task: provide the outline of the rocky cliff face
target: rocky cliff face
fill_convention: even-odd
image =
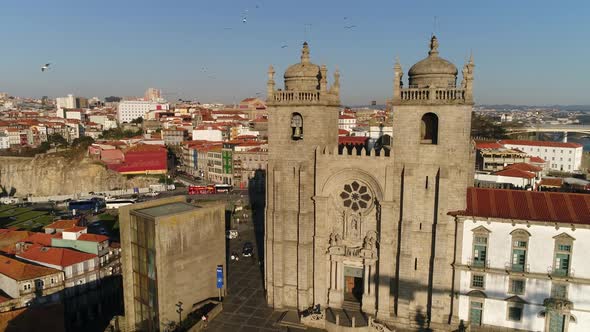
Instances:
[[[115,172],[108,170],[102,165],[89,159],[73,160],[53,155],[40,155],[33,158],[13,157],[0,157],[0,185],[8,191],[14,188],[16,196],[23,197],[28,195],[39,196],[64,195],[82,192],[93,192],[117,189],[124,189],[138,187],[145,187],[157,183],[157,179],[145,177],[136,177],[129,179]]]

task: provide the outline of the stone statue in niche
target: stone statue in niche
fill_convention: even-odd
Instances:
[[[376,245],[376,233],[372,231],[368,232],[363,241],[363,246],[361,252],[361,256],[369,258],[370,257],[376,257],[377,250]]]
[[[351,240],[359,240],[361,231],[361,218],[360,214],[350,214],[348,219],[347,230],[347,238]]]

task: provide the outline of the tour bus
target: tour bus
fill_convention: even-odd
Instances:
[[[107,200],[106,201],[106,208],[109,209],[117,209],[122,206],[133,204],[137,201],[134,199],[109,199]]]
[[[209,186],[189,186],[188,189],[188,194],[191,195],[213,194],[215,193],[215,187],[211,185],[207,185]]]
[[[102,199],[96,198],[91,198],[93,199],[69,201],[68,206],[68,210],[73,211],[92,211],[96,213],[104,207],[104,202]]]
[[[218,193],[227,193],[231,191],[233,187],[231,185],[227,184],[215,184],[215,192]]]

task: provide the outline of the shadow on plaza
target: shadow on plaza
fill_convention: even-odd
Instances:
[[[255,172],[255,176],[249,180],[249,184],[248,188],[249,194],[250,205],[252,213],[252,219],[254,227],[255,240],[257,248],[259,263],[260,261],[260,273],[264,276],[264,254],[265,212],[265,207],[266,199],[265,195],[266,179],[266,174],[264,170],[260,169]],[[263,281],[264,284],[264,277]]]

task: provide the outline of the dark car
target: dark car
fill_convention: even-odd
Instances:
[[[250,242],[245,242],[243,248],[242,253],[243,257],[251,257],[253,253],[253,244]]]

